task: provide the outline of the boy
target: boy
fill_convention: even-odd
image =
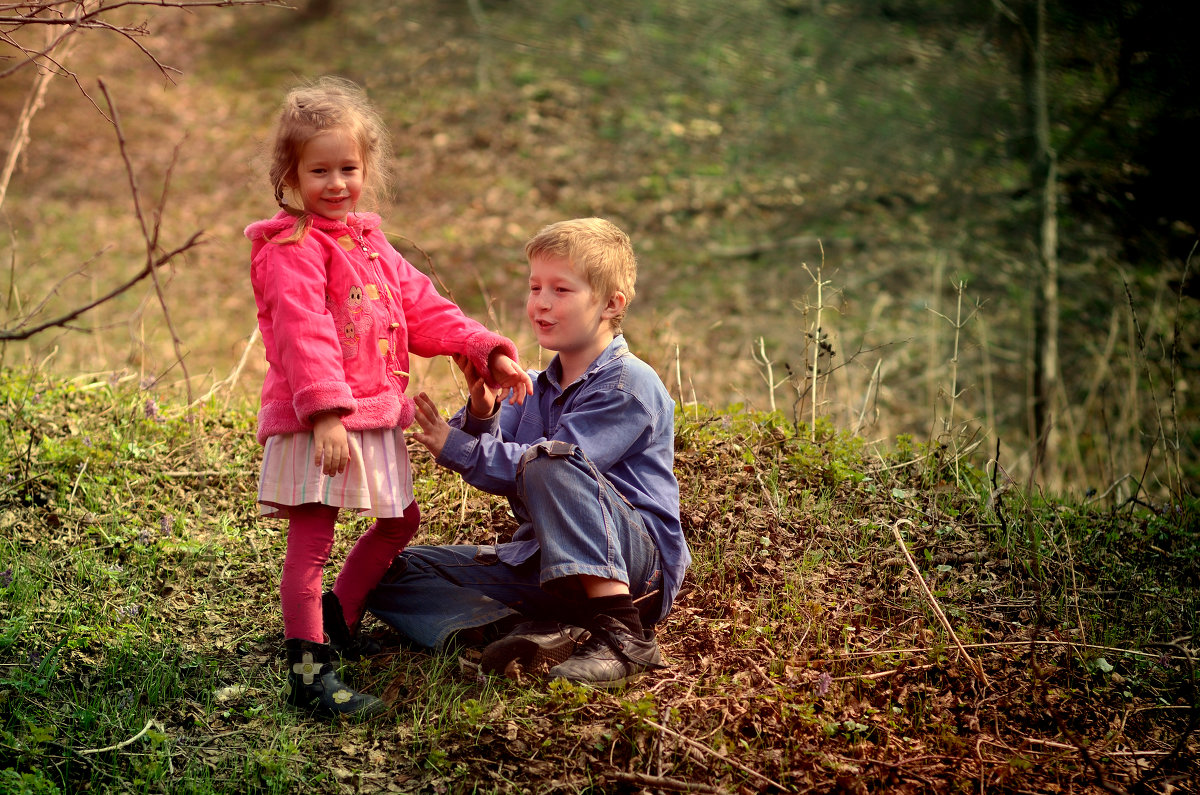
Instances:
[[[455,631],[474,630],[496,633],[526,619],[484,650],[480,666],[487,672],[503,672],[515,661],[528,668],[549,667],[548,676],[606,688],[618,687],[663,663],[651,626],[669,613],[691,558],[679,520],[679,487],[673,472],[674,404],[655,371],[628,351],[620,326],[635,292],[636,262],[628,236],[607,220],[587,217],[546,226],[525,245],[530,272],[526,312],[540,346],[557,354],[544,371],[531,373],[535,389],[522,406],[505,405],[468,361],[456,360],[468,379],[469,404],[447,423],[426,394],[416,397],[418,430],[412,434],[438,461],[481,490],[508,497],[520,525],[511,542],[492,546],[415,546],[403,551],[369,599],[368,610],[424,647],[442,646]]]

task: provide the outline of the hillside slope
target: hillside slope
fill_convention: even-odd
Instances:
[[[162,394],[130,383],[57,380],[0,370],[0,456],[6,473],[0,494],[0,790],[27,792],[569,792],[1199,792],[1195,647],[1200,600],[1200,524],[1195,503],[1101,507],[1026,496],[1001,473],[990,479],[941,448],[919,448],[900,438],[896,455],[876,456],[862,440],[828,427],[795,426],[777,414],[683,412],[677,416],[677,460],[685,526],[695,559],[677,608],[658,630],[669,668],[614,694],[531,678],[515,681],[479,677],[470,647],[445,656],[413,650],[377,622],[367,627],[385,650],[342,669],[347,679],[387,700],[389,714],[366,726],[316,724],[280,706],[284,667],[277,587],[285,540],[281,523],[256,518],[254,500],[259,454],[251,405],[214,403],[189,411]],[[417,542],[492,542],[515,529],[504,502],[470,490],[414,449],[424,526]],[[334,552],[335,568],[366,523],[346,516]]]

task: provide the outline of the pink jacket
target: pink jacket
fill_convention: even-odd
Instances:
[[[411,426],[415,406],[406,394],[410,352],[423,357],[466,353],[480,371],[486,373],[490,353],[496,349],[517,360],[515,344],[464,315],[454,303],[439,295],[428,277],[416,269],[389,244],[379,228],[381,219],[373,213],[350,214],[344,223],[313,216],[313,229],[298,243],[273,244],[270,238],[289,235],[296,219],[282,211],[273,218],[250,224],[244,233],[252,242],[251,277],[269,367],[262,389],[257,436],[260,443],[272,435],[312,430],[311,416],[336,409],[349,431]]]

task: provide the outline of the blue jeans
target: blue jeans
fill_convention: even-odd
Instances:
[[[568,620],[585,596],[576,575],[586,574],[627,583],[647,626],[660,619],[662,575],[659,554],[640,516],[576,446],[562,441],[546,441],[528,448],[517,470],[517,497],[510,502],[521,524],[512,542],[496,545],[412,546],[397,556],[387,574],[368,597],[367,610],[421,646],[440,647],[457,631],[482,627],[513,616],[535,619]]]

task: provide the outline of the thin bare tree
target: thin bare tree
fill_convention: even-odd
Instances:
[[[144,280],[150,278],[174,343],[177,359],[187,378],[181,342],[176,332],[157,271],[200,242],[203,231],[195,231],[181,243],[167,244],[162,241],[161,223],[171,175],[169,167],[156,208],[148,214],[119,117],[118,105],[101,79],[91,87],[89,77],[71,69],[68,61],[73,46],[81,35],[111,35],[130,44],[144,55],[151,65],[170,82],[179,71],[163,62],[142,40],[151,33],[146,22],[130,25],[117,20],[126,17],[128,8],[136,6],[175,9],[186,12],[204,8],[230,8],[248,6],[283,6],[283,0],[123,0],[112,3],[99,0],[44,0],[40,2],[0,3],[0,81],[33,73],[23,108],[13,122],[9,147],[0,176],[0,209],[6,199],[13,175],[28,143],[32,120],[43,107],[48,86],[57,75],[73,81],[81,95],[114,130],[114,143],[124,163],[131,197],[131,213],[135,216],[145,248],[145,259],[137,273],[116,283],[98,297],[49,318],[39,317],[56,284],[42,300],[25,309],[17,305],[15,315],[0,322],[0,343],[27,339],[54,327],[74,330],[74,320],[125,293]]]

